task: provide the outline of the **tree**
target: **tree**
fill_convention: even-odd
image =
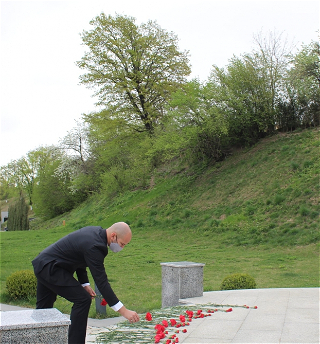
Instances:
[[[18,201],[9,207],[8,212],[8,230],[11,231],[25,230],[29,230],[29,223],[28,214],[29,208],[25,201],[25,200],[21,193]]]
[[[284,80],[288,70],[289,62],[289,58],[292,48],[288,43],[287,40],[282,38],[282,33],[270,32],[267,36],[263,36],[262,31],[259,34],[254,36],[254,40],[258,49],[254,53],[255,62],[257,66],[259,66],[265,70],[265,75],[268,80],[268,85],[271,96],[271,110],[274,115],[277,101],[281,96],[283,91],[285,92]]]
[[[45,219],[49,219],[71,210],[78,204],[84,201],[85,197],[81,191],[73,190],[72,185],[72,176],[69,169],[63,170],[61,168],[62,164],[61,160],[62,154],[60,156],[56,156],[52,159],[44,166],[39,170],[37,182],[34,189],[34,210],[37,215],[41,216]]]
[[[301,50],[292,59],[293,66],[290,71],[287,79],[288,83],[288,88],[290,97],[285,103],[287,108],[291,103],[294,112],[296,125],[305,127],[316,126],[320,125],[320,46],[318,42],[312,42],[308,45],[304,45]]]
[[[91,178],[93,178],[94,184],[97,188],[101,188],[103,192],[112,195],[116,192],[121,192],[145,185],[150,169],[149,159],[147,153],[154,136],[150,137],[147,131],[142,132],[138,132],[127,126],[123,119],[109,117],[109,112],[107,109],[97,113],[88,115],[84,117],[90,123],[89,130],[89,141],[91,156],[92,170]]]
[[[107,16],[103,12],[89,23],[95,28],[90,31],[83,31],[82,40],[89,49],[77,64],[82,69],[89,71],[80,77],[81,83],[96,89],[94,94],[100,98],[98,104],[107,106],[110,116],[124,118],[126,122],[139,131],[147,131],[152,134],[155,125],[160,121],[164,113],[164,106],[170,97],[171,92],[185,82],[185,77],[190,74],[188,52],[182,52],[178,51],[177,36],[162,29],[156,22],[150,21],[145,24],[137,25],[135,18],[121,15]]]
[[[230,141],[231,145],[251,145],[255,143],[269,131],[273,130],[274,124],[274,117],[272,109],[272,97],[265,67],[256,63],[255,57],[249,54],[239,58],[234,56],[230,61],[229,65],[225,69],[214,66],[208,83],[211,89],[211,97],[215,100],[215,104],[226,119]]]
[[[1,179],[5,179],[8,184],[13,186],[21,191],[25,191],[28,196],[29,204],[32,205],[33,203],[33,193],[38,173],[41,168],[47,164],[48,160],[50,160],[57,150],[53,145],[52,147],[41,147],[37,149],[33,150],[29,152],[23,157],[17,160],[14,160],[5,166],[1,167]]]
[[[56,172],[63,176],[67,170],[71,178],[72,186],[70,187],[74,193],[77,192],[88,195],[96,189],[97,182],[92,178],[95,174],[93,160],[90,150],[89,136],[89,128],[86,122],[77,122],[77,126],[70,130],[64,138],[60,140],[59,145],[60,149],[66,153],[61,156],[61,161]]]
[[[190,80],[185,86],[174,93],[170,102],[170,110],[169,114],[173,119],[167,124],[166,133],[170,133],[169,127],[176,127],[176,132],[174,136],[170,135],[165,135],[167,144],[163,143],[166,148],[172,151],[174,147],[187,155],[194,161],[210,163],[221,160],[225,154],[225,146],[228,129],[224,114],[220,110],[216,105],[215,94],[212,92],[210,83],[203,84],[196,80]],[[169,142],[171,147],[167,147]],[[179,131],[179,137],[176,137]]]
[[[85,122],[80,122],[76,121],[76,127],[75,127],[69,131],[65,137],[60,141],[59,148],[67,152],[71,152],[71,156],[76,160],[80,160],[84,165],[89,156],[88,137],[88,129]]]

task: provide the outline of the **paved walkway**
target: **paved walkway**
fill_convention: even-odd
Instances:
[[[192,320],[186,334],[179,333],[180,343],[198,344],[203,343],[319,343],[319,288],[281,288],[279,289],[264,289],[221,291],[205,292],[202,297],[181,300],[187,304],[204,304],[211,303],[229,305],[242,305],[257,306],[257,309],[234,308],[231,313],[217,312],[210,317]],[[95,343],[95,335],[125,319],[121,317],[108,319],[88,319],[87,343]],[[12,310],[21,308],[0,304],[1,311]]]

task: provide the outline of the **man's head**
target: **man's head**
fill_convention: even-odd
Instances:
[[[116,243],[122,248],[130,242],[132,237],[132,233],[130,227],[124,222],[118,222],[113,224],[113,225],[106,229],[107,236],[107,240],[109,247],[112,243]]]

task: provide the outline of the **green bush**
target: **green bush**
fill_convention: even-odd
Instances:
[[[22,299],[36,296],[37,280],[32,270],[21,270],[12,274],[7,278],[6,282],[6,286],[8,293],[9,297],[13,299]]]
[[[220,290],[227,290],[246,289],[255,289],[256,287],[256,283],[254,279],[254,278],[247,274],[236,273],[226,277],[222,282],[221,287],[220,285]]]

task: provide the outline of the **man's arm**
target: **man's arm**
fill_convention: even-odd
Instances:
[[[88,276],[87,273],[86,268],[78,268],[76,271],[77,276],[78,280],[80,283],[81,284],[88,284],[89,282]]]

